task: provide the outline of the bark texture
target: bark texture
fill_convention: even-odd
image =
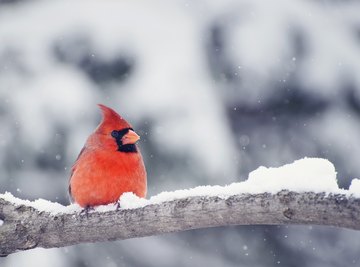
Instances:
[[[29,206],[21,205],[17,206],[5,200],[0,198],[0,220],[4,221],[0,228],[0,255],[5,256],[21,250],[26,250],[38,247],[48,248],[69,246],[80,243],[117,240],[156,235],[201,228],[231,225],[257,225],[308,224],[334,226],[360,230],[360,199],[338,194],[312,193],[300,193],[288,191],[282,191],[276,194],[265,193],[259,194],[245,194],[235,195],[225,199],[218,197],[190,197],[134,209],[121,209],[117,211],[63,214],[52,215],[46,212],[41,212]]]

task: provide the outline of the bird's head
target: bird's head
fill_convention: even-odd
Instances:
[[[136,143],[140,138],[135,132],[130,124],[117,113],[112,109],[104,105],[99,104],[103,116],[101,122],[95,131],[96,134],[100,134],[103,138],[104,142],[110,146],[118,148],[116,150],[123,152],[137,152]]]

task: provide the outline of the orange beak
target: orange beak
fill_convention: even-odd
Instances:
[[[121,140],[123,145],[130,144],[135,144],[140,138],[141,137],[132,130],[128,130],[130,131],[126,134],[125,134]]]

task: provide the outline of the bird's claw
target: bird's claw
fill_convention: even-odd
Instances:
[[[116,211],[120,210],[121,208],[120,201],[116,201],[118,202],[115,202],[116,207]]]
[[[86,215],[87,219],[89,215],[89,212],[94,210],[94,208],[90,206],[86,206],[80,213],[80,215]]]

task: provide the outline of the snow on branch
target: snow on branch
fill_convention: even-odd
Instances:
[[[269,225],[292,224],[311,224],[336,226],[360,230],[360,199],[339,194],[311,193],[313,192],[299,193],[288,191],[282,191],[275,194],[268,193],[256,194],[242,194],[231,196],[225,199],[217,196],[199,196],[187,197],[133,209],[122,209],[103,212],[98,211],[87,214],[73,213],[63,213],[55,215],[48,212],[42,212],[30,206],[24,205],[18,205],[0,198],[0,217],[3,221],[0,231],[0,255],[5,256],[20,250],[26,250],[38,247],[48,248],[70,246],[78,243],[117,240],[155,235],[208,227],[232,225],[246,225],[265,224]]]
[[[0,256],[5,256],[18,251],[39,247],[48,248],[69,246],[80,243],[119,240],[210,227],[233,225],[247,225],[264,224],[269,225],[292,224],[312,224],[334,226],[360,230],[360,182],[355,178],[349,190],[339,189],[336,183],[336,173],[331,163],[321,159],[304,159],[282,167],[269,169],[262,167],[251,173],[247,181],[226,186],[206,186],[185,190],[161,193],[147,200],[138,198],[131,193],[124,194],[120,199],[121,209],[117,210],[115,205],[100,206],[85,215],[77,205],[64,206],[44,200],[29,201],[16,198],[9,193],[0,195]],[[301,172],[306,175],[301,177]]]

